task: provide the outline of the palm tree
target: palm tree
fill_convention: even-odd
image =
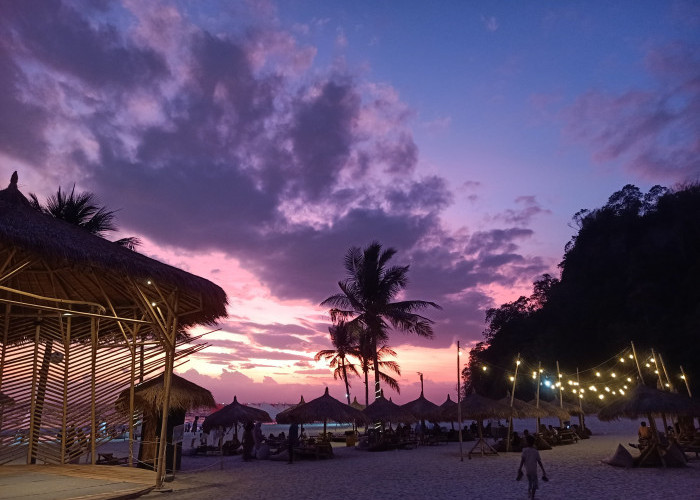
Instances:
[[[330,337],[334,349],[321,350],[316,354],[314,359],[318,361],[322,358],[330,361],[330,367],[334,369],[333,374],[335,379],[341,378],[345,382],[347,402],[350,404],[350,383],[348,379],[348,371],[358,376],[360,375],[355,364],[347,362],[347,355],[359,356],[352,331],[345,322],[341,320],[335,325],[329,327]]]
[[[441,308],[435,302],[412,300],[391,302],[407,285],[407,274],[410,266],[396,266],[386,267],[388,262],[396,252],[392,247],[383,251],[380,243],[373,242],[363,250],[357,247],[350,248],[345,257],[346,279],[338,283],[342,293],[330,296],[322,302],[321,306],[331,306],[330,312],[332,321],[351,318],[348,325],[356,325],[366,331],[373,355],[375,378],[375,398],[380,395],[379,347],[385,344],[388,339],[389,324],[396,329],[429,338],[433,336],[432,324],[431,320],[414,312],[428,307]]]
[[[43,207],[35,194],[30,193],[30,203],[36,209],[55,218],[60,219],[83,228],[92,234],[105,238],[105,233],[118,230],[114,223],[115,211],[108,210],[104,207],[100,207],[94,194],[89,192],[75,194],[75,184],[70,194],[66,196],[59,185],[58,192],[47,199],[46,203]],[[115,241],[119,245],[134,250],[141,242],[135,237],[128,237]]]

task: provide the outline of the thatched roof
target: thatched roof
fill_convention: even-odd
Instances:
[[[234,401],[230,404],[213,413],[206,417],[202,425],[203,432],[208,432],[213,428],[219,427],[228,428],[232,427],[234,424],[257,421],[262,422],[272,422],[272,419],[266,411],[239,403],[234,395]]]
[[[440,418],[446,421],[452,421],[457,420],[458,414],[458,403],[452,400],[448,393],[446,401],[439,406]]]
[[[366,421],[365,414],[349,405],[345,404],[329,395],[327,387],[323,395],[304,404],[301,404],[292,409],[280,421],[280,413],[277,417],[277,422],[282,424],[293,423],[307,423],[330,420],[345,423],[357,421],[363,422]]]
[[[370,421],[397,422],[410,423],[416,421],[416,419],[411,412],[403,407],[396,404],[389,400],[385,399],[382,395],[364,409],[362,411]]]
[[[440,419],[440,412],[438,406],[425,398],[422,390],[420,396],[416,399],[401,406],[415,416],[419,420],[429,419],[427,420]]]
[[[466,396],[461,402],[462,408],[462,417],[481,421],[485,419],[494,418],[498,419],[503,418],[509,418],[514,413],[510,406],[500,402],[480,395],[475,392]]]
[[[42,296],[104,304],[106,294],[114,306],[133,306],[133,296],[126,292],[126,283],[130,280],[144,284],[151,279],[166,295],[176,290],[184,307],[179,308],[181,326],[213,323],[216,319],[226,315],[227,296],[220,287],[205,279],[168,265],[94,235],[79,227],[35,210],[17,187],[17,177],[15,172],[8,187],[0,192],[0,257],[4,261],[11,258],[18,265],[28,259],[21,272],[16,273],[2,284],[13,289]]]
[[[681,394],[663,391],[642,385],[638,385],[626,395],[602,408],[598,412],[598,418],[603,421],[613,420],[623,418],[637,419],[641,416],[663,413],[687,416],[700,416],[700,401]]]
[[[365,407],[366,406],[362,404],[357,401],[357,397],[355,396],[352,403],[350,403],[350,407],[351,406],[354,408],[359,410],[363,410]]]
[[[548,413],[542,408],[538,408],[532,404],[526,402],[517,398],[514,398],[512,404],[517,416],[515,418],[543,418],[548,416]],[[500,402],[509,406],[511,405],[510,397],[508,396],[499,400]]]
[[[298,404],[294,405],[291,406],[282,411],[277,414],[275,420],[279,423],[284,423],[288,421],[286,419],[288,412],[300,405],[305,404],[305,401],[303,395],[302,395]]]
[[[536,400],[529,401],[529,404],[537,406],[541,409],[545,410],[547,414],[546,416],[559,418],[561,420],[568,420],[571,416],[568,411],[560,407],[558,403],[556,404],[545,401],[540,399],[538,404]]]
[[[215,401],[210,391],[173,373],[171,384],[171,389],[169,405],[170,409],[188,410],[200,407],[215,407]],[[164,374],[135,386],[134,391],[135,396],[134,401],[136,410],[156,412],[162,408],[164,396]],[[124,413],[128,413],[129,407],[130,389],[125,389],[120,394],[115,404],[118,410]]]

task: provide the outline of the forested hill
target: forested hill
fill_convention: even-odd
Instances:
[[[700,184],[671,190],[656,186],[644,195],[636,186],[628,185],[610,197],[606,205],[598,209],[578,211],[573,220],[578,232],[566,246],[559,279],[546,275],[533,284],[533,294],[487,312],[484,340],[473,352],[465,373],[469,386],[484,394],[501,397],[509,387],[504,378],[476,369],[484,364],[503,367],[511,366],[518,351],[526,359],[551,363],[557,360],[567,371],[595,366],[634,342],[639,352],[653,348],[662,354],[670,376],[674,378],[682,365],[691,383],[700,373]],[[683,385],[676,377],[675,383]]]

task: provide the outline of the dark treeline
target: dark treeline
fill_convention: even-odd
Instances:
[[[581,210],[572,219],[578,232],[566,246],[559,279],[546,274],[534,283],[532,295],[487,311],[484,339],[472,352],[467,368],[463,371],[467,391],[474,389],[485,396],[502,397],[509,388],[505,373],[481,372],[482,365],[512,367],[517,353],[530,362],[542,361],[550,366],[558,359],[563,371],[591,368],[634,342],[639,353],[653,348],[662,354],[672,380],[678,389],[684,392],[683,381],[676,377],[682,364],[692,386],[695,377],[700,376],[700,224],[700,184],[671,190],[656,185],[646,195],[633,185],[628,185],[610,197],[606,205],[596,210]],[[518,385],[518,398],[527,398]]]

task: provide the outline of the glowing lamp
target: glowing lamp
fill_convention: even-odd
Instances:
[[[651,363],[655,363],[655,359],[653,358],[651,358],[650,361]]]
[[[514,381],[515,380],[513,376],[511,376],[509,377],[510,381]]]
[[[632,380],[629,376],[627,379],[628,382],[632,382]]]
[[[516,365],[518,365],[522,362],[519,360],[518,360],[516,361]]]
[[[616,373],[612,372],[611,375],[614,379],[616,377]]]
[[[619,361],[624,363],[624,361],[625,361],[623,357],[618,358],[621,360]]]
[[[487,367],[486,366],[482,366],[482,371],[486,371],[487,369]]]
[[[596,372],[595,376],[596,375],[598,377],[602,376],[601,375],[600,372]]]
[[[628,355],[629,359],[634,359],[634,356],[631,354]]]
[[[606,392],[610,392],[610,388],[606,386],[605,389]]]
[[[599,394],[599,399],[602,399],[600,400],[604,399],[604,395],[602,393],[600,396]]]

